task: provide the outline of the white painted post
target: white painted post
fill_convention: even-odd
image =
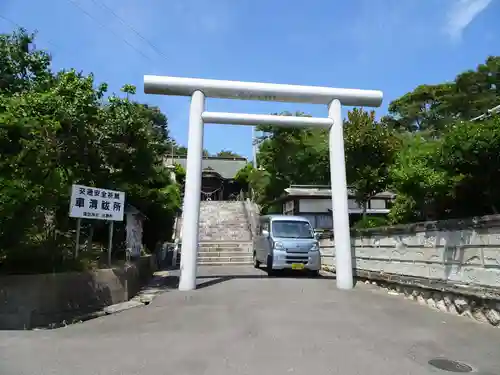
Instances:
[[[159,76],[144,76],[144,93],[152,94],[192,96],[190,112],[187,169],[184,203],[184,213],[182,237],[182,249],[180,290],[191,290],[196,288],[196,276],[201,177],[201,169],[203,138],[203,125],[209,123],[257,126],[266,125],[289,127],[303,127],[330,128],[329,140],[333,214],[337,267],[337,288],[350,290],[353,286],[347,191],[346,179],[341,105],[355,106],[378,107],[382,103],[383,95],[382,91],[309,86],[303,86],[253,82],[225,81],[201,79]],[[329,104],[329,118],[317,118],[229,113],[204,112],[205,96],[216,98],[323,104]]]
[[[79,256],[80,239],[81,227],[81,218],[77,218],[76,238],[75,253],[75,258],[78,258]]]
[[[330,128],[329,137],[330,163],[331,186],[333,221],[334,239],[336,259],[336,282],[339,289],[353,289],[352,260],[349,222],[348,207],[348,196],[346,176],[343,131],[343,121],[341,111],[341,102],[338,100],[334,100],[329,104],[328,113],[329,118],[333,120],[333,124]]]
[[[108,247],[108,251],[107,255],[108,257],[108,265],[111,269],[112,267],[112,261],[111,257],[112,251],[113,238],[114,228],[114,221],[112,220],[110,221],[109,222],[109,230]]]
[[[183,218],[181,254],[181,273],[179,285],[179,290],[183,291],[194,290],[196,287],[197,257],[199,234],[199,217],[202,170],[203,132],[203,123],[202,114],[204,110],[205,102],[205,97],[204,93],[198,90],[193,93],[191,99],[189,122],[188,141],[188,153],[187,158]]]
[[[257,153],[256,134],[256,128],[254,125],[252,128],[252,151],[253,165],[254,169],[257,169]]]

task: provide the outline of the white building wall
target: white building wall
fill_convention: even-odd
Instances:
[[[299,212],[304,213],[320,213],[325,212],[325,213],[329,212],[332,208],[332,204],[331,199],[299,199]],[[352,199],[348,199],[348,209],[360,209],[359,205]]]

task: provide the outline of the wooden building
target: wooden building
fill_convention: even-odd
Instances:
[[[330,186],[304,185],[293,185],[284,190],[284,195],[276,201],[282,204],[282,213],[286,215],[296,215],[305,217],[309,219],[313,227],[318,230],[329,229],[333,227],[331,192]],[[369,202],[366,212],[366,214],[374,216],[383,216],[388,215],[391,203],[395,197],[394,193],[384,192],[373,197]],[[362,217],[363,209],[355,202],[353,191],[348,189],[349,196],[348,201],[350,224],[352,225]]]
[[[202,158],[202,185],[200,193],[202,200],[222,201],[235,199],[236,197],[244,187],[240,186],[234,179],[237,173],[241,168],[245,167],[247,163],[247,159],[243,158],[209,157]],[[180,164],[185,170],[187,162],[186,157],[174,157],[167,158],[166,163],[168,165]]]

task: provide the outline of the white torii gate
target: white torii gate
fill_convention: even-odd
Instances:
[[[202,169],[203,134],[204,124],[267,125],[290,127],[306,127],[329,128],[330,172],[336,259],[336,282],[339,289],[353,289],[352,262],[349,221],[343,133],[342,105],[353,106],[378,107],[382,104],[383,95],[382,91],[263,83],[200,79],[145,75],[144,80],[144,93],[149,94],[156,94],[182,96],[191,96],[189,124],[187,162],[184,201],[181,255],[181,273],[179,290],[186,291],[196,289],[196,284],[199,216]],[[211,112],[205,111],[205,97],[285,102],[324,104],[328,105],[328,118],[319,118]]]

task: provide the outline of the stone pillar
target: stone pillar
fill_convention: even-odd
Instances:
[[[171,181],[175,183],[176,182],[175,167],[174,165],[169,165],[166,167],[170,172],[170,177]]]

